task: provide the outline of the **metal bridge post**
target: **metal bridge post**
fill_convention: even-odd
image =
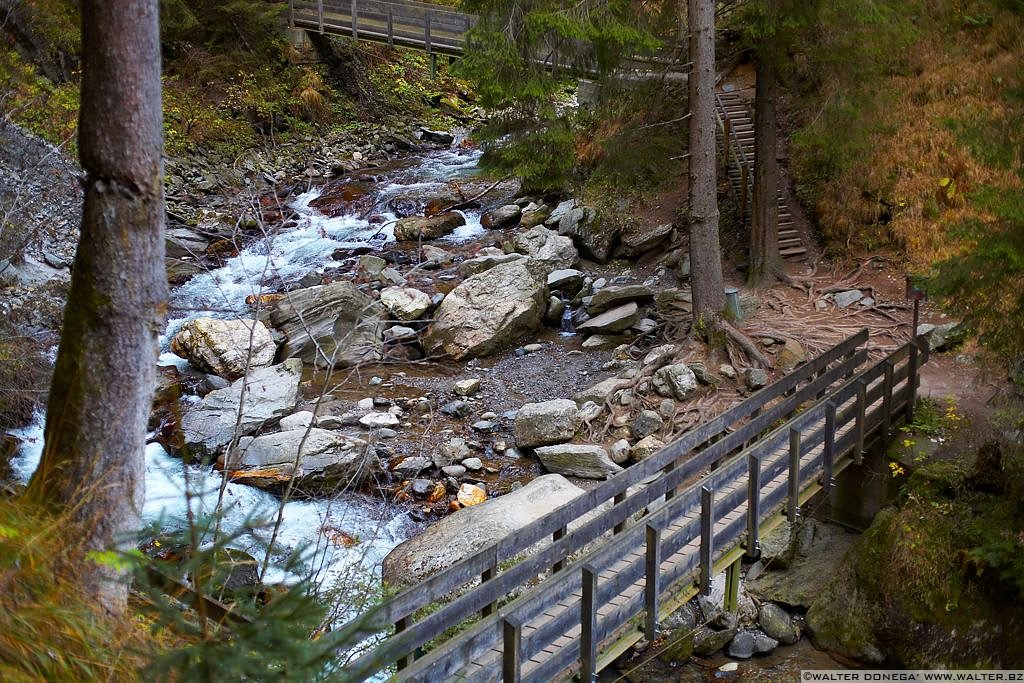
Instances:
[[[318,27],[319,33],[324,34],[324,17],[323,0],[318,0]]]
[[[596,593],[598,570],[588,563],[582,569],[581,629],[580,644],[580,653],[581,671],[580,678],[582,683],[591,683],[596,673],[597,645],[595,638],[597,610],[596,599]]]
[[[796,522],[799,512],[800,461],[801,435],[799,430],[791,428],[789,432],[789,465],[787,519],[791,524]]]
[[[653,525],[649,524],[646,527],[646,563],[645,596],[646,617],[645,626],[645,634],[648,641],[653,641],[658,633],[659,599],[661,587],[660,575],[661,553],[661,530]]]
[[[742,558],[738,557],[726,570],[726,585],[723,605],[725,612],[732,613],[736,612],[738,608],[739,589],[742,564]]]
[[[523,621],[514,615],[508,615],[503,618],[502,625],[503,638],[502,653],[502,677],[503,683],[518,683],[521,679],[521,645]]]
[[[757,455],[751,453],[748,457],[748,493],[747,516],[747,531],[746,556],[752,559],[757,559],[760,555],[759,529],[760,517],[760,471],[761,462]]]
[[[288,24],[289,28],[295,28],[294,5],[294,0],[289,0],[288,7]]]
[[[357,17],[357,0],[351,0],[351,33],[354,40],[358,38]]]
[[[393,9],[389,4],[387,12],[387,42],[389,49],[394,47],[393,13]]]
[[[710,594],[711,588],[713,548],[713,535],[714,517],[713,513],[714,497],[712,490],[706,487],[701,488],[701,532],[700,555],[700,593],[706,596]]]
[[[857,465],[862,464],[865,444],[866,430],[866,398],[867,384],[866,380],[860,379],[857,384],[856,407],[856,442],[854,456],[854,460]]]
[[[823,477],[822,486],[827,494],[834,483],[833,478],[834,450],[837,405],[830,400],[826,405],[825,412],[825,427],[823,451]]]

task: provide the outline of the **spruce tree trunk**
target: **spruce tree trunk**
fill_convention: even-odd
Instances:
[[[689,128],[689,164],[690,172],[689,195],[689,233],[694,324],[699,328],[718,318],[725,305],[719,238],[719,213],[717,201],[717,178],[714,103],[715,73],[715,50],[714,19],[715,3],[709,0],[688,0],[689,50],[692,65],[688,81],[688,95],[690,111]]]
[[[145,432],[154,386],[158,335],[162,329],[167,297],[164,263],[160,57],[157,0],[125,0],[115,3],[98,0],[82,0],[82,92],[79,125],[79,151],[85,175],[85,195],[81,231],[47,411],[43,457],[26,495],[34,500],[63,510],[79,535],[85,582],[107,608],[117,612],[126,604],[127,584],[109,567],[86,559],[85,552],[124,548],[138,525],[143,500]]]
[[[776,143],[777,132],[776,117],[777,80],[774,51],[771,45],[765,45],[761,50],[755,66],[756,78],[754,125],[755,135],[755,153],[750,256],[748,283],[754,286],[762,286],[775,280],[783,270],[779,250],[778,223],[778,171]],[[763,40],[773,42],[775,37],[769,36]]]

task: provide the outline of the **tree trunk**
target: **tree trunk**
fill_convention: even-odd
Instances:
[[[776,117],[777,80],[774,50],[772,44],[776,38],[770,35],[765,38],[756,63],[755,120],[755,153],[751,235],[748,283],[753,286],[761,286],[777,279],[782,272],[782,263],[779,251],[778,220],[778,177],[776,141],[777,134]]]
[[[63,510],[79,531],[83,580],[109,610],[120,611],[126,602],[127,585],[108,564],[94,563],[84,553],[129,547],[143,503],[144,448],[147,420],[155,382],[157,342],[166,309],[167,289],[164,267],[160,53],[157,0],[125,0],[117,3],[82,0],[82,90],[79,129],[80,160],[85,171],[85,195],[81,231],[47,411],[44,454],[26,495],[31,499]]]
[[[694,321],[698,328],[718,318],[725,305],[719,238],[719,214],[717,200],[717,179],[714,104],[715,72],[714,17],[715,3],[708,0],[688,0],[689,50],[692,64],[688,81],[688,97],[691,116],[689,122],[689,166],[690,170],[689,201],[691,275]]]

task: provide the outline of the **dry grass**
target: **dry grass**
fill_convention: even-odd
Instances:
[[[133,681],[146,662],[145,653],[153,650],[153,644],[142,623],[108,616],[90,597],[79,589],[74,566],[69,562],[75,543],[64,520],[41,512],[16,501],[0,497],[0,680],[11,682],[47,680],[60,681]]]
[[[999,10],[987,27],[965,27],[949,38],[926,33],[914,49],[910,62],[917,65],[909,74],[891,76],[877,88],[886,98],[865,156],[852,162],[846,171],[826,184],[814,207],[824,232],[831,240],[870,248],[889,241],[904,250],[913,267],[925,269],[933,262],[954,256],[969,247],[948,229],[969,220],[992,218],[971,201],[971,193],[983,186],[1018,192],[1024,189],[1019,159],[1007,169],[984,159],[957,134],[957,128],[984,124],[1010,125],[1016,115],[1003,95],[1011,89],[1024,87],[1020,65],[1024,63],[1024,16]]]

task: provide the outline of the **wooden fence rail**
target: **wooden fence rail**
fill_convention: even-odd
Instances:
[[[642,612],[651,628],[662,605],[696,578],[706,588],[714,562],[746,538],[749,552],[756,552],[759,526],[785,504],[789,517],[799,514],[799,497],[812,485],[828,488],[843,458],[858,457],[868,439],[882,427],[887,430],[915,393],[918,365],[928,358],[924,350],[911,355],[909,344],[869,369],[857,373],[868,357],[861,348],[868,335],[864,330],[661,450],[524,528],[406,590],[376,608],[367,624],[380,631],[395,624],[395,633],[345,668],[357,680],[398,662],[400,680],[425,681],[461,677],[467,680],[491,680],[502,672],[513,679],[550,680],[575,667],[594,672],[597,649]],[[443,637],[446,630],[475,619],[476,623],[452,638]],[[443,605],[418,621],[415,614],[435,602]],[[545,539],[551,542],[531,554],[526,551]],[[538,577],[550,571],[550,575],[534,587]],[[433,650],[421,655],[428,642]],[[498,602],[519,595],[506,605]]]

